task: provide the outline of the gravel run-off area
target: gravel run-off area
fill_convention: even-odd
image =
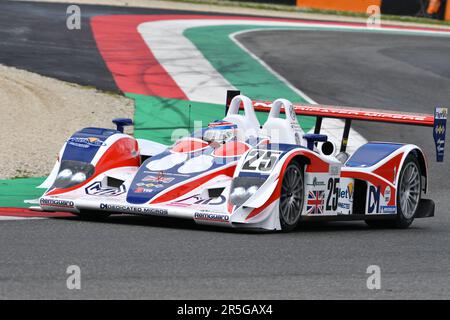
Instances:
[[[0,144],[0,179],[19,177],[45,176],[50,172],[60,149],[66,140],[75,132],[84,127],[99,127],[114,128],[110,120],[116,117],[133,117],[134,107],[133,101],[117,94],[99,92],[93,88],[87,88],[17,69],[0,65],[0,110],[2,129]]]

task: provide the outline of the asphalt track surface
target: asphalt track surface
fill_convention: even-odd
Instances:
[[[448,160],[439,166],[430,161],[432,182],[429,195],[437,204],[436,218],[416,221],[409,230],[370,230],[362,222],[303,225],[293,233],[246,233],[198,226],[184,221],[137,217],[113,217],[106,222],[84,222],[75,218],[11,221],[0,221],[0,298],[103,298],[114,298],[263,299],[355,299],[359,298],[380,299],[448,298],[450,291],[450,219],[447,181],[450,177]],[[324,103],[386,107],[408,111],[430,111],[436,104],[445,105],[450,99],[450,69],[448,61],[450,46],[447,39],[422,38],[386,35],[365,35],[351,33],[272,31],[262,31],[240,36],[239,41],[274,69],[315,100]],[[423,147],[433,160],[434,152],[430,129],[395,126],[356,124],[356,128],[369,139],[415,142]],[[82,274],[82,289],[69,291],[66,287],[66,267],[74,264],[80,266]],[[381,266],[382,290],[368,290],[366,286],[368,265]],[[38,19],[43,7],[39,5],[26,4],[28,16]],[[39,64],[28,57],[21,67],[33,70]],[[77,43],[77,48],[92,52],[92,42]],[[101,12],[114,9],[96,6],[92,11]],[[100,69],[98,79],[108,79],[108,74]],[[23,4],[7,5],[19,12]],[[12,53],[27,55],[21,48]],[[0,44],[8,32],[3,29]],[[0,63],[5,63],[3,49]],[[60,48],[63,53],[71,48]]]

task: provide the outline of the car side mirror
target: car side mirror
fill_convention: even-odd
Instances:
[[[124,128],[125,126],[129,126],[133,125],[133,120],[128,118],[117,118],[112,120],[113,123],[116,124],[117,128],[117,132],[118,131],[122,133],[124,132]]]

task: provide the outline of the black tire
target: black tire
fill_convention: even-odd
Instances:
[[[82,210],[78,213],[73,213],[77,216],[82,220],[91,221],[102,221],[107,219],[111,214],[106,212],[102,212],[89,210]]]
[[[279,218],[282,231],[287,232],[292,231],[297,225],[300,220],[304,204],[304,175],[303,170],[300,165],[295,162],[291,162],[287,167],[284,173],[282,182],[279,207]]]
[[[365,220],[365,222],[369,227],[374,228],[381,228],[379,229],[388,228],[395,228],[395,223],[396,221],[392,219],[393,220]]]
[[[409,154],[405,160],[400,175],[397,191],[397,215],[395,219],[389,220],[366,220],[365,223],[371,227],[380,228],[391,228],[406,229],[411,225],[418,209],[421,196],[422,185],[420,165],[417,159],[413,154]],[[408,209],[404,211],[405,205],[404,206],[405,196],[408,198],[410,194],[414,196],[414,206],[405,208]],[[404,186],[405,179],[408,179],[410,186],[414,185],[414,189],[409,189]]]

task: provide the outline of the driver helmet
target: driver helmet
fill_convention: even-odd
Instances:
[[[203,139],[208,142],[213,142],[213,141],[217,142],[222,143],[229,141],[235,138],[237,134],[237,125],[227,121],[220,120],[216,120],[216,121],[209,123],[208,127],[205,130],[203,134]]]

